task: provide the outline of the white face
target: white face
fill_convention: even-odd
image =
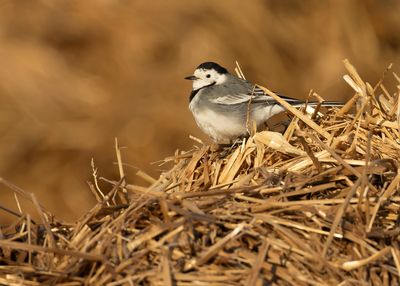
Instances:
[[[193,80],[193,90],[196,90],[209,85],[216,84],[216,85],[224,83],[226,80],[226,76],[227,75],[218,73],[216,70],[212,69],[196,69],[193,75],[197,78]]]

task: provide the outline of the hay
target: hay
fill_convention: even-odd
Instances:
[[[350,103],[339,109],[331,109],[323,116],[312,121],[307,115],[287,107],[295,116],[283,135],[269,131],[259,132],[235,146],[216,151],[209,146],[203,145],[186,152],[179,152],[164,161],[174,165],[156,180],[142,172],[138,174],[152,185],[145,187],[126,183],[118,143],[116,145],[120,177],[119,181],[101,179],[111,185],[111,192],[99,194],[96,171],[95,183],[91,188],[99,202],[74,224],[60,222],[47,213],[34,196],[3,180],[19,197],[27,198],[33,202],[39,215],[39,220],[33,220],[29,214],[23,214],[1,207],[19,218],[11,225],[0,228],[0,283],[7,285],[218,285],[370,285],[396,285],[400,276],[399,227],[400,189],[399,96],[388,95],[380,81],[374,88],[363,81],[352,66],[346,61],[348,73],[344,78],[356,92]],[[355,114],[348,114],[352,104],[356,105]]]

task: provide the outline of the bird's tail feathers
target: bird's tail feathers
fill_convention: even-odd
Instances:
[[[344,102],[336,101],[325,101],[321,103],[321,106],[330,107],[340,107],[344,105],[345,104]],[[308,106],[314,107],[318,105],[320,103],[318,102],[308,102],[307,105]],[[306,102],[300,102],[293,105],[296,107],[300,107],[305,106]]]
[[[340,101],[325,101],[321,103],[321,106],[335,107],[339,107],[344,106],[345,103]]]
[[[308,102],[306,106],[306,104],[305,102],[301,102],[294,105],[295,107],[300,108],[302,107],[307,106],[305,111],[307,114],[312,115],[315,113],[315,107],[320,103],[318,102]],[[320,106],[331,107],[340,107],[344,105],[344,103],[343,102],[335,101],[325,101],[321,103]],[[318,112],[318,115],[322,116],[322,113]]]

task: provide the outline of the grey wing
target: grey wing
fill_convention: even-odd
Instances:
[[[255,104],[270,105],[278,104],[278,102],[270,96],[266,94],[258,87],[248,82],[244,82],[240,84],[230,84],[226,86],[221,86],[225,90],[220,94],[225,94],[210,100],[211,102],[222,105],[236,105],[250,102]],[[298,104],[302,101],[283,96],[279,96],[282,98],[292,104]]]
[[[270,97],[266,95],[259,95],[259,96],[246,93],[242,93],[240,94],[231,94],[218,97],[210,100],[212,102],[217,104],[226,105],[234,105],[246,103],[250,102],[255,103],[275,104],[277,102]]]

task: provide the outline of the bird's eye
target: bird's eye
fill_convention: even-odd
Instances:
[[[207,74],[206,77],[209,78],[212,76],[209,74]]]

